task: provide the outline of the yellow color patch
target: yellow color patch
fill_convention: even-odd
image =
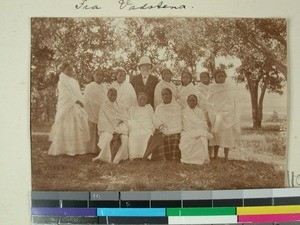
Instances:
[[[237,207],[237,215],[251,215],[270,214],[289,214],[300,213],[300,205],[296,205],[292,206],[268,206],[250,207]]]

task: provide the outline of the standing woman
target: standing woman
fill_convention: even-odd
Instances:
[[[78,81],[73,78],[73,70],[72,66],[68,62],[64,62],[61,67],[61,74],[59,75],[58,90],[58,97],[57,110],[54,123],[50,132],[49,139],[52,143],[48,152],[49,155],[60,155],[64,154],[73,156],[77,154],[86,154],[86,145],[90,138],[89,134],[88,121],[88,117],[86,112],[83,108],[83,98]]]
[[[103,83],[104,74],[102,69],[98,69],[94,74],[93,79],[94,77],[94,81],[88,84],[85,89],[84,96],[84,103],[85,109],[88,115],[88,120],[90,135],[90,140],[87,145],[87,152],[94,153],[99,153],[99,149],[97,145],[99,139],[97,126],[98,122],[99,111],[102,104],[106,101],[107,97],[107,88]]]
[[[165,68],[161,70],[162,80],[156,85],[154,93],[154,108],[156,108],[162,101],[161,93],[162,89],[167,88],[168,88],[171,90],[172,94],[172,100],[175,101],[176,101],[177,97],[177,88],[175,84],[171,81],[171,79],[173,75],[170,69]]]
[[[233,94],[231,86],[225,82],[227,76],[224,70],[217,69],[214,73],[215,83],[211,84],[209,88],[207,100],[207,106],[209,118],[212,126],[211,128],[211,132],[213,135],[213,139],[209,143],[210,146],[213,146],[214,150],[214,158],[218,158],[218,153],[219,147],[224,148],[225,160],[227,161],[228,157],[229,149],[235,147],[235,141],[238,136],[240,132],[240,120],[235,98]]]
[[[188,106],[187,102],[188,96],[193,94],[194,95],[198,96],[199,94],[197,87],[195,87],[192,81],[192,74],[187,70],[189,69],[184,69],[181,74],[181,86],[178,87],[178,97],[177,101],[182,108],[183,109]]]
[[[117,91],[118,92],[117,99],[118,104],[126,110],[127,110],[132,107],[137,105],[137,100],[135,91],[131,83],[127,82],[126,81],[126,70],[122,68],[117,68],[116,71],[116,81],[113,82],[111,86],[111,88],[115,88]]]

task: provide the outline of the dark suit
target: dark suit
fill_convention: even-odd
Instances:
[[[154,108],[154,91],[156,86],[158,82],[158,78],[150,74],[149,75],[146,84],[147,85],[144,85],[142,75],[138,75],[133,77],[131,81],[131,83],[137,95],[140,92],[145,92],[148,96],[148,103],[150,103]]]

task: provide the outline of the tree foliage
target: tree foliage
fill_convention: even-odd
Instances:
[[[148,55],[154,63],[154,72],[157,76],[162,66],[169,66],[173,70],[175,77],[179,76],[182,69],[186,67],[195,75],[200,64],[211,73],[218,67],[226,68],[233,65],[216,65],[216,58],[221,57],[233,57],[241,61],[241,65],[236,71],[234,78],[237,83],[244,83],[250,94],[253,114],[253,123],[255,127],[261,127],[263,100],[266,92],[271,92],[282,94],[282,89],[286,82],[287,76],[287,37],[286,23],[285,19],[260,19],[208,18],[33,18],[32,22],[31,77],[31,102],[32,106],[31,115],[33,121],[48,121],[54,118],[56,99],[55,93],[59,72],[57,68],[61,62],[68,61],[73,64],[77,78],[82,88],[91,81],[91,76],[98,67],[103,68],[107,82],[111,82],[114,78],[113,68],[123,66],[131,76],[138,73],[137,63],[141,56]]]

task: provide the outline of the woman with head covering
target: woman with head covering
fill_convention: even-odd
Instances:
[[[224,70],[217,69],[214,73],[215,82],[210,85],[207,100],[207,106],[209,118],[212,125],[211,132],[213,135],[213,139],[209,143],[209,145],[214,147],[214,158],[218,158],[218,151],[219,147],[224,148],[225,160],[229,159],[228,158],[229,149],[235,147],[235,141],[238,136],[240,132],[240,124],[239,111],[237,107],[236,101],[232,91],[232,87],[227,83],[225,81],[227,76]]]
[[[73,156],[77,154],[85,154],[87,149],[86,145],[90,138],[89,133],[88,120],[88,116],[86,112],[83,108],[84,107],[83,100],[79,84],[73,77],[73,67],[68,63],[66,62],[61,65],[61,74],[59,75],[58,90],[58,97],[57,110],[54,123],[50,132],[49,139],[52,143],[48,152],[48,154],[53,155],[58,155],[65,154]]]
[[[155,129],[152,120],[154,112],[152,106],[148,102],[148,97],[146,93],[140,92],[137,97],[138,106],[134,106],[129,109],[128,113],[129,119],[128,117],[129,137],[129,159],[139,158],[143,158],[145,152],[147,148],[148,141],[150,137],[153,133]]]
[[[205,111],[207,110],[206,104],[206,100],[208,93],[208,89],[210,82],[210,77],[209,73],[205,71],[200,73],[200,81],[197,87],[199,92],[199,101],[203,103],[199,106],[199,107]]]
[[[210,162],[208,154],[208,143],[207,139],[211,139],[212,135],[208,131],[208,127],[205,116],[203,112],[197,105],[198,100],[196,95],[190,95],[187,100],[188,105],[183,111],[183,130],[181,134],[181,138],[179,146],[181,153],[181,162],[191,164],[196,164],[201,165],[205,163],[209,163]]]
[[[182,110],[180,106],[176,101],[172,101],[172,91],[168,88],[164,88],[161,93],[163,102],[156,107],[155,113],[153,117],[153,122],[156,129],[160,129],[163,134],[163,147],[164,155],[167,160],[171,160],[180,161],[180,151],[178,146],[180,139],[180,134],[182,130]]]
[[[88,152],[95,153],[99,152],[99,149],[97,145],[99,137],[98,136],[98,130],[97,128],[99,112],[100,108],[103,103],[107,98],[107,87],[102,83],[104,77],[103,70],[99,69],[93,74],[94,81],[88,84],[85,89],[84,94],[84,101],[85,109],[88,115],[88,119],[90,135],[90,141],[88,142],[87,149]]]
[[[207,96],[208,92],[208,88],[210,83],[210,76],[208,72],[206,71],[200,73],[200,81],[198,85],[199,91],[205,96]]]
[[[186,67],[182,72],[181,75],[181,86],[178,87],[178,97],[177,101],[182,108],[182,109],[186,107],[187,105],[187,99],[189,95],[193,94],[197,96],[199,95],[199,93],[197,89],[194,85],[192,81],[192,75]]]
[[[116,102],[117,96],[117,90],[111,87],[108,91],[108,98],[102,105],[99,112],[98,131],[99,136],[99,140],[98,145],[100,149],[100,154],[96,157],[92,161],[99,160],[110,163],[118,163],[122,160],[128,159],[128,129],[125,123],[128,119],[125,110]],[[121,144],[115,149],[111,149],[111,142],[115,139],[121,139]],[[117,154],[113,154],[114,151]]]
[[[117,68],[116,71],[116,81],[112,82],[111,87],[116,89],[118,93],[117,101],[120,106],[127,110],[133,106],[136,106],[137,104],[136,94],[134,89],[132,85],[126,81],[126,70],[122,68]]]
[[[157,85],[156,85],[154,93],[154,108],[156,108],[162,101],[161,93],[162,89],[167,88],[168,88],[171,90],[172,94],[172,101],[176,101],[177,97],[177,88],[175,84],[171,81],[171,79],[173,75],[170,69],[165,68],[161,71],[162,79]]]

